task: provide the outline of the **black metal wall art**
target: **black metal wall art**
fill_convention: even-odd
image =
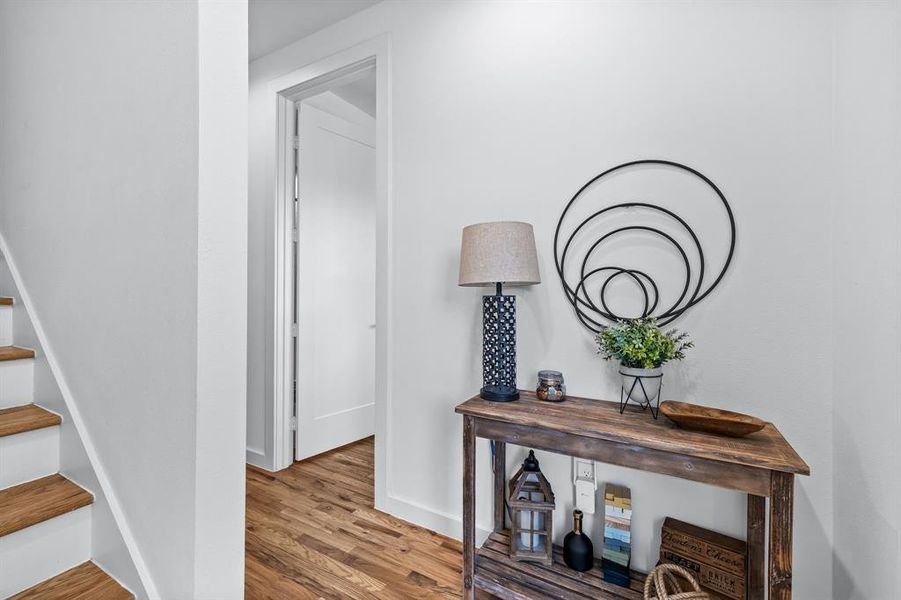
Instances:
[[[597,333],[616,321],[637,316],[655,318],[660,326],[668,324],[707,297],[723,278],[732,260],[736,242],[736,227],[733,212],[723,193],[707,176],[688,166],[667,160],[649,159],[627,162],[608,169],[585,183],[568,202],[557,224],[554,239],[554,252],[556,268],[567,296],[581,322],[589,329]],[[615,173],[643,165],[652,165],[680,170],[703,181],[715,193],[725,210],[730,230],[729,249],[723,265],[714,278],[709,271],[702,242],[688,222],[674,211],[650,202],[626,201],[599,208],[572,228],[565,221],[579,200],[585,197],[585,192]],[[676,252],[684,266],[684,281],[677,299],[669,306],[661,306],[661,289],[648,271],[633,266],[603,264],[602,244],[627,232],[645,232],[655,237]],[[637,284],[643,298],[640,315],[619,315],[609,308],[607,294],[610,284],[619,277],[627,277]],[[656,221],[651,224],[632,224],[603,229],[604,217],[627,212],[632,215],[631,209],[639,209],[634,215],[655,213],[659,222],[660,216],[674,228],[668,233]],[[597,226],[602,228],[595,241],[576,257],[572,243],[581,232],[593,231]],[[595,289],[595,293],[589,293],[589,285]]]

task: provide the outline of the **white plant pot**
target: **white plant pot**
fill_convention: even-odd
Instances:
[[[663,372],[662,367],[648,369],[644,368],[632,368],[620,366],[619,372],[623,378],[623,402],[631,401],[642,406],[646,406],[656,400],[660,392]]]

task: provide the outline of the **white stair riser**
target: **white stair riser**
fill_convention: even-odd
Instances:
[[[54,426],[9,436],[0,437],[0,488],[5,488],[53,474],[58,472],[60,467],[59,439],[60,433],[58,426]]]
[[[0,346],[6,346],[13,345],[13,310],[12,306],[0,306]]]
[[[91,559],[91,507],[88,506],[0,538],[0,598],[6,598]]]
[[[21,359],[23,360],[6,361],[0,362],[0,409],[32,403],[34,386],[34,359]]]

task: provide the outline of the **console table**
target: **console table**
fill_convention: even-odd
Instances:
[[[507,554],[509,533],[505,526],[506,468],[506,443],[668,475],[747,493],[747,595],[750,600],[763,600],[767,588],[770,600],[791,599],[794,475],[809,475],[809,468],[772,424],[746,438],[730,438],[678,429],[663,417],[655,421],[649,413],[630,406],[620,415],[619,403],[571,397],[560,403],[540,402],[531,391],[521,391],[520,400],[507,403],[488,402],[477,396],[457,406],[455,411],[463,416],[463,577],[464,599],[471,600],[479,588],[506,600],[603,598],[641,600],[644,575],[633,571],[629,589],[605,582],[598,566],[583,574],[566,568],[556,548],[554,566],[512,561]],[[475,548],[475,461],[477,436],[495,441],[494,472],[494,531],[480,549]],[[763,563],[768,536],[769,548],[768,570]],[[770,499],[767,537],[766,498]]]

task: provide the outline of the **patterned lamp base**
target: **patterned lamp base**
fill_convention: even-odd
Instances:
[[[519,393],[516,387],[515,311],[515,296],[496,294],[483,296],[483,386],[480,395],[483,399],[495,401],[510,401],[519,399]]]

